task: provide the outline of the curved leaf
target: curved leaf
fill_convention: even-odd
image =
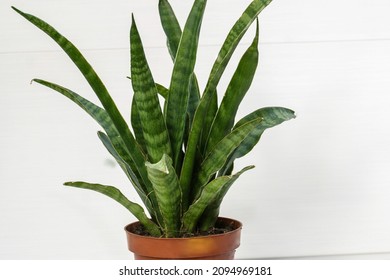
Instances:
[[[11,8],[44,32],[56,42],[65,52],[77,67],[91,87],[99,99],[113,123],[131,155],[133,160],[139,169],[143,167],[144,161],[142,154],[138,146],[126,123],[103,83],[92,67],[73,43],[63,36],[55,29],[47,23],[40,19],[32,15],[23,12],[14,7]],[[141,176],[145,173],[140,171]]]
[[[148,211],[154,219],[156,218],[156,214],[154,210],[151,202],[144,189],[142,189],[141,185],[138,180],[136,176],[130,166],[122,159],[113,146],[108,136],[102,132],[98,131],[98,136],[101,141],[108,151],[115,159],[133,185],[138,194],[145,205]]]
[[[34,79],[33,81],[50,88],[58,92],[71,100],[80,107],[92,117],[106,132],[117,152],[124,161],[130,166],[134,173],[137,177],[137,181],[145,183],[143,179],[148,177],[140,176],[141,172],[134,162],[127,149],[127,147],[120,136],[113,122],[105,110],[86,99],[74,92],[68,89],[56,84],[52,83],[39,79]],[[141,166],[141,170],[144,170],[146,176],[146,169]],[[142,159],[139,161],[144,161],[144,156],[142,153]],[[134,146],[138,145],[134,142]]]
[[[209,181],[215,173],[223,167],[227,160],[229,156],[240,144],[262,121],[262,118],[257,118],[249,122],[248,122],[234,130],[222,139],[208,155],[206,159],[202,162],[193,187],[193,198],[197,199],[204,187]]]
[[[244,156],[251,151],[258,142],[263,132],[267,129],[273,127],[291,119],[295,118],[295,113],[291,110],[286,108],[280,107],[265,107],[255,111],[243,118],[236,124],[234,129],[241,127],[247,123],[252,121],[257,118],[262,118],[263,120],[242,142],[237,148],[230,156],[229,159],[222,170],[221,169],[221,174],[225,174],[226,170],[228,170],[233,163],[235,159],[239,158]]]
[[[151,235],[157,237],[161,236],[161,232],[158,226],[149,219],[146,215],[143,208],[139,204],[132,202],[125,197],[118,189],[112,186],[108,186],[99,184],[94,184],[83,182],[67,182],[63,185],[92,190],[101,193],[113,199],[122,205],[127,209],[135,216]]]
[[[147,161],[146,165],[149,177],[153,185],[154,191],[156,195],[159,209],[161,211],[164,223],[164,229],[163,231],[166,237],[173,237],[177,236],[179,232],[181,213],[181,199],[182,195],[178,179],[172,163],[172,159],[168,155],[164,154],[162,158],[158,163],[152,164]]]
[[[138,143],[134,142],[132,146],[130,146],[131,150],[129,152],[128,147],[120,136],[115,126],[106,111],[74,92],[59,85],[38,79],[34,79],[33,81],[48,87],[60,93],[74,102],[84,110],[101,125],[106,132],[111,142],[119,156],[127,163],[137,178],[133,178],[132,182],[138,182],[141,184],[137,187],[142,189],[145,193],[149,194],[149,197],[153,205],[157,205],[157,201],[153,192],[152,185],[147,175],[145,164],[145,158],[143,154],[138,155],[138,152],[142,150],[138,147]],[[156,214],[156,219],[161,220],[157,207],[154,207]],[[137,159],[137,164],[133,161],[133,157]]]
[[[230,188],[233,184],[239,177],[241,175],[245,172],[249,170],[254,168],[254,166],[247,166],[237,173],[231,176],[231,180],[224,185],[223,186],[214,199],[209,203],[202,216],[200,222],[200,228],[202,231],[206,231],[214,225],[219,215],[220,206],[225,196]]]
[[[192,204],[190,206],[186,212],[183,216],[182,223],[183,223],[182,228],[182,232],[193,232],[196,226],[198,221],[202,214],[204,210],[215,197],[216,197],[223,186],[228,183],[231,178],[228,176],[224,176],[213,180],[204,187],[198,199]]]
[[[183,219],[183,230],[186,232],[192,232],[195,228],[199,221],[201,224],[201,230],[205,231],[212,227],[217,217],[207,215],[210,212],[204,213],[205,209],[214,209],[216,206],[219,210],[219,206],[221,203],[223,198],[232,184],[238,179],[241,174],[250,169],[254,168],[254,166],[248,166],[243,169],[239,172],[231,176],[225,176],[219,177],[213,180],[205,186],[200,195],[198,199],[189,207],[188,211],[184,214]],[[200,220],[201,216],[205,218]]]

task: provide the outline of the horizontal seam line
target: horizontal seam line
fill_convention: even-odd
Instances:
[[[383,42],[390,41],[390,38],[373,38],[369,39],[345,39],[335,40],[301,41],[281,41],[259,42],[259,45],[281,45],[286,44],[284,45],[299,44],[324,44],[343,43],[347,43],[370,42]],[[0,52],[0,55],[14,54],[31,53],[58,53],[63,51],[59,49],[57,50],[37,50],[15,51],[4,51]],[[89,48],[83,49],[81,47],[80,51],[88,52],[99,51],[118,51],[129,50],[129,48],[117,47],[119,48],[107,48],[87,49]],[[220,47],[220,44],[205,44],[203,45],[199,45],[199,47]],[[145,47],[145,49],[160,49],[167,48],[164,46],[151,46],[149,47]],[[248,45],[251,43],[249,42],[241,45]]]

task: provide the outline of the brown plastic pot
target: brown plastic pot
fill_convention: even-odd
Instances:
[[[231,219],[219,217],[215,227],[224,228],[232,228],[231,231],[224,233],[198,237],[182,238],[158,238],[139,235],[133,232],[139,226],[139,222],[132,223],[125,227],[127,237],[128,249],[133,252],[136,260],[145,260],[178,259],[176,260],[185,259],[214,260],[229,260],[234,259],[235,250],[239,247],[242,224],[238,221]]]

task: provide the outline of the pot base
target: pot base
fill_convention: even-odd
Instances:
[[[203,236],[187,238],[159,238],[139,235],[134,233],[135,229],[139,226],[139,221],[128,225],[125,228],[129,250],[134,253],[135,260],[142,260],[182,259],[214,260],[227,260],[234,259],[235,251],[240,246],[240,239],[242,224],[238,221],[220,217],[217,221],[216,226],[223,228],[229,228],[233,229],[225,233]]]

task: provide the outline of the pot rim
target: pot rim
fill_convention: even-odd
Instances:
[[[140,238],[143,238],[153,240],[161,240],[165,239],[174,240],[178,240],[199,239],[205,239],[214,237],[230,235],[230,234],[234,234],[238,231],[242,230],[243,224],[239,221],[231,218],[223,217],[218,217],[217,221],[223,221],[233,223],[237,226],[232,230],[222,233],[206,235],[202,236],[186,237],[176,237],[172,238],[168,237],[160,237],[146,236],[134,233],[127,228],[129,228],[137,224],[141,223],[138,221],[131,223],[125,226],[124,229],[125,230],[127,234]]]

